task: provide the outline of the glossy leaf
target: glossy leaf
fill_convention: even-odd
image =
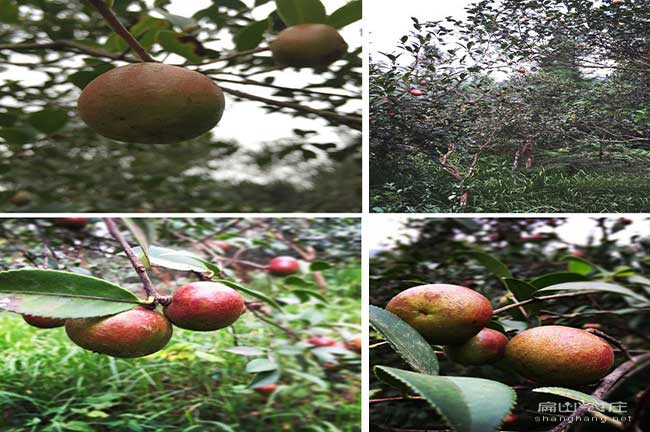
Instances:
[[[371,305],[369,307],[370,323],[384,338],[399,355],[415,370],[426,374],[435,375],[439,374],[439,367],[436,355],[431,346],[418,332],[405,322],[395,315],[383,309]]]
[[[461,377],[433,376],[384,366],[377,366],[374,373],[383,381],[399,387],[406,386],[424,398],[435,410],[439,412],[454,432],[494,432],[498,430],[504,417],[511,411],[516,400],[516,395],[513,389],[499,382],[479,378]]]
[[[320,0],[277,0],[275,1],[278,14],[287,26],[292,26],[303,23],[325,23],[327,19],[325,8]]]
[[[643,303],[650,304],[650,299],[644,297],[625,287],[614,284],[595,281],[597,282],[580,282],[564,283],[550,286],[537,291],[538,294],[556,291],[574,291],[595,290],[607,293],[614,293],[633,298]]]
[[[268,20],[254,22],[244,27],[235,35],[234,40],[237,51],[244,51],[253,49],[259,46],[264,39],[264,34],[268,26]]]
[[[28,120],[31,125],[42,133],[49,134],[57,131],[64,127],[68,120],[68,116],[67,111],[50,107],[49,109],[45,109],[30,114]]]
[[[149,246],[147,253],[148,260],[152,266],[157,266],[179,271],[189,271],[204,272],[208,271],[207,267],[201,262],[201,258],[189,252],[170,249],[157,246]],[[136,247],[132,249],[144,265],[146,265],[145,255],[141,247]]]
[[[246,366],[246,373],[256,373],[273,371],[277,369],[278,365],[274,362],[268,359],[254,359],[249,362]]]
[[[111,315],[131,309],[136,305],[141,303],[140,299],[131,292],[119,286],[104,280],[93,277],[63,271],[34,269],[23,269],[0,272],[0,308],[14,312],[39,316],[57,318],[78,318]]]
[[[333,27],[339,29],[362,19],[362,0],[355,0],[349,2],[332,13],[328,19],[328,24]]]
[[[476,251],[466,251],[457,255],[462,256],[466,256],[473,259],[477,260],[491,272],[499,278],[512,278],[512,275],[506,265],[496,258],[488,254],[482,252]]]
[[[538,289],[557,284],[568,282],[575,282],[588,281],[589,279],[583,275],[579,273],[567,272],[557,272],[553,273],[549,273],[536,278],[530,281],[531,285]]]

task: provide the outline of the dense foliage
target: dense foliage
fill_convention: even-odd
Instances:
[[[450,17],[442,21],[422,22],[413,17],[413,30],[403,37],[393,53],[373,53],[370,66],[371,146],[371,189],[374,212],[472,212],[567,212],[640,211],[649,208],[646,183],[650,125],[650,77],[648,45],[650,22],[650,4],[642,0],[618,2],[586,0],[506,1],[485,0],[468,5],[465,22]]]
[[[203,72],[227,90],[227,111],[222,122],[246,132],[244,140],[219,138],[219,128],[199,138],[175,145],[151,145],[118,143],[99,136],[80,121],[75,104],[81,90],[93,79],[112,68],[139,60],[86,1],[1,0],[0,7],[0,102],[0,173],[0,209],[7,211],[59,212],[64,211],[247,211],[352,211],[360,208],[360,126],[361,49],[357,40],[350,40],[350,49],[343,59],[328,68],[299,70],[278,67],[268,53],[268,44],[283,28],[302,22],[326,22],[339,29],[353,24],[356,32],[361,15],[361,0],[338,3],[315,1],[215,1],[189,18],[168,13],[169,1],[118,0],[109,3],[122,22],[156,60]],[[253,123],[262,116],[273,116],[277,124],[296,125],[287,127],[288,135],[278,138]]]
[[[517,312],[516,308],[496,314],[490,326],[511,336],[526,329],[542,325],[557,325],[601,331],[619,341],[632,356],[649,354],[650,346],[648,332],[650,325],[649,305],[650,240],[648,220],[597,218],[593,233],[586,244],[573,244],[566,232],[585,221],[568,218],[538,219],[534,218],[504,219],[413,219],[405,223],[402,240],[385,248],[372,251],[370,263],[370,304],[384,309],[388,301],[399,292],[418,285],[432,283],[459,284],[473,289],[490,299],[495,311],[525,297],[523,292],[533,283],[541,286],[571,280],[583,280],[581,289],[600,288],[604,291],[607,283],[621,287],[622,291],[611,292],[603,291],[581,296],[543,300],[533,309],[526,308],[527,317]],[[531,391],[541,386],[517,376],[506,362],[480,366],[463,366],[448,359],[438,347],[433,346],[439,365],[439,377],[461,377],[484,378],[508,386],[516,392],[516,404],[500,429],[518,431],[549,430],[560,423],[560,416],[554,421],[540,421],[539,402],[575,404],[562,397]],[[450,405],[440,405],[437,413],[423,400],[383,400],[403,396],[403,389],[396,388],[380,374],[371,377],[371,425],[378,430],[441,430],[445,422],[439,414],[449,415]],[[648,420],[647,400],[650,372],[646,358],[645,367],[621,380],[607,396],[606,401],[627,403],[624,421],[633,430],[647,430]],[[423,348],[401,334],[402,347],[399,355],[384,341],[379,332],[371,332],[370,366],[410,369],[414,364],[403,352]],[[473,407],[459,408],[474,397],[480,398],[483,390],[476,389],[459,402],[450,390],[448,401],[454,400],[457,418],[470,409],[473,421],[479,421],[480,416],[494,415],[494,408],[479,409],[489,403],[484,399]],[[584,431],[608,431],[620,430],[594,420],[569,430]],[[628,359],[619,346],[613,345],[616,353],[616,365],[620,366]],[[589,394],[601,384],[595,383],[576,389]],[[504,402],[504,409],[495,421],[499,425],[511,406]],[[424,364],[424,355],[418,355],[417,360]],[[572,408],[559,415],[570,416]],[[554,348],[563,349],[560,343]],[[412,386],[408,393],[414,395]]]
[[[360,227],[357,219],[148,219],[137,221],[151,245],[193,253],[220,267],[228,278],[281,304],[281,310],[244,292],[248,310],[231,328],[203,333],[175,328],[171,342],[162,350],[150,356],[132,360],[118,359],[84,350],[70,342],[63,329],[42,330],[29,326],[16,313],[0,312],[0,428],[4,431],[223,431],[290,430],[351,432],[360,430],[360,358],[353,348],[312,346],[308,341],[313,336],[329,336],[344,344],[360,333]],[[99,220],[80,228],[69,228],[52,219],[4,219],[0,225],[1,271],[31,267],[62,270],[105,279],[143,296],[141,283],[117,244]],[[166,295],[187,282],[198,280],[195,272],[170,270],[169,264],[151,267],[149,274],[157,290]],[[302,271],[287,278],[270,276],[263,267],[276,255],[293,255],[302,261]],[[259,394],[250,387],[258,383],[277,383],[277,389],[272,394]]]

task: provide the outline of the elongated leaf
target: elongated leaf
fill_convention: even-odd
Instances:
[[[426,374],[435,375],[439,374],[439,367],[436,355],[429,343],[415,330],[405,322],[395,315],[383,309],[371,305],[369,308],[370,323],[386,340],[397,353],[415,370]]]
[[[458,254],[460,256],[466,256],[474,259],[478,261],[483,265],[496,276],[500,279],[505,278],[512,278],[512,275],[508,268],[501,261],[494,257],[488,254],[482,252],[476,251],[466,251]]]
[[[19,313],[54,318],[80,318],[111,315],[131,309],[142,301],[134,294],[127,290],[107,281],[93,277],[63,271],[32,269],[24,269],[0,272],[0,308]]]
[[[151,262],[148,256],[148,252],[149,247],[147,238],[143,230],[130,218],[123,218],[122,220],[132,234],[136,241],[140,247],[140,260],[147,269],[151,267]]]
[[[376,366],[375,373],[383,382],[400,387],[405,385],[418,394],[426,399],[429,404],[441,414],[451,428],[457,432],[493,432],[498,430],[504,417],[511,411],[516,400],[516,394],[510,387],[498,382],[480,378],[435,376],[418,373],[382,366]]]
[[[256,373],[273,371],[278,369],[278,365],[274,362],[268,359],[254,359],[249,362],[246,367],[246,373]]]
[[[329,263],[320,261],[315,261],[310,264],[310,271],[312,272],[316,272],[326,270],[331,268],[332,267]]]
[[[530,281],[530,284],[539,289],[549,286],[567,282],[577,282],[588,281],[589,279],[583,275],[578,273],[568,272],[557,272],[553,273],[549,273],[541,276]]]
[[[333,27],[339,29],[362,19],[362,0],[353,0],[332,13],[328,19],[328,24]]]
[[[276,383],[280,379],[281,375],[280,369],[276,369],[276,370],[265,372],[258,373],[253,379],[249,385],[250,388],[254,388],[264,386],[270,384]]]
[[[255,298],[270,305],[275,308],[281,311],[282,307],[274,300],[265,294],[255,290],[250,289],[229,280],[220,279],[212,280],[215,282],[222,283],[232,288],[242,292],[247,295],[251,297]]]
[[[66,110],[51,108],[47,108],[30,114],[28,121],[32,126],[41,132],[46,134],[50,134],[59,130],[64,127],[68,120],[68,115]]]
[[[325,23],[327,19],[325,8],[320,0],[276,0],[276,6],[278,14],[287,26],[292,26],[304,23]]]
[[[265,32],[268,27],[268,19],[262,21],[254,22],[244,27],[235,35],[234,40],[237,51],[244,51],[253,49],[259,46],[259,44],[263,41]]]
[[[533,285],[525,281],[519,280],[518,279],[504,278],[503,281],[508,289],[514,296],[517,301],[523,301],[529,299],[535,295],[536,289]],[[536,316],[541,309],[542,305],[538,303],[533,303],[523,306],[524,309],[529,316]],[[512,309],[511,314],[516,318],[520,318],[525,320],[525,318],[519,309]]]
[[[265,351],[263,351],[258,348],[252,347],[237,346],[235,347],[229,348],[224,351],[226,351],[235,354],[245,356],[254,356],[263,355]]]
[[[588,394],[570,389],[558,387],[542,387],[531,390],[534,392],[553,394],[581,402],[581,403],[593,405],[594,409],[600,412],[605,411],[621,414],[625,412],[620,406],[614,405]]]
[[[186,271],[207,272],[208,268],[201,262],[201,258],[187,251],[181,251],[155,246],[149,246],[147,255],[150,265],[162,267],[180,271]],[[136,247],[132,249],[140,259],[142,263],[146,265],[144,258],[145,255],[141,247]]]
[[[565,283],[554,285],[538,290],[537,293],[543,293],[555,291],[571,291],[594,290],[605,292],[614,293],[630,297],[647,304],[650,304],[650,300],[625,287],[618,285],[609,283],[594,281],[596,282],[577,282]]]
[[[562,258],[563,260],[568,261],[568,271],[573,273],[577,273],[585,276],[593,272],[598,271],[603,271],[603,269],[592,263],[582,258],[573,256],[567,256]]]
[[[317,299],[324,303],[328,303],[328,300],[320,293],[318,291],[306,289],[294,289],[290,291],[292,292],[291,293],[299,297],[299,299],[312,297]]]

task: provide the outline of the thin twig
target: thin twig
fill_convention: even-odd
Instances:
[[[85,0],[89,3],[99,12],[107,23],[131,48],[144,62],[156,62],[156,60],[152,58],[135,38],[124,26],[112,10],[106,4],[103,0]]]
[[[571,297],[590,294],[598,293],[600,291],[594,290],[586,290],[584,291],[573,292],[567,293],[563,293],[545,296],[535,297],[519,302],[514,303],[494,310],[493,313],[496,315],[504,312],[511,309],[520,307],[520,306],[540,301],[551,300],[561,298]]]
[[[161,296],[154,288],[143,264],[139,260],[128,243],[120,232],[115,222],[112,218],[103,218],[104,221],[111,235],[119,242],[137,274],[141,280],[144,290],[148,297],[153,298],[158,303],[164,306],[171,304],[171,296]]]

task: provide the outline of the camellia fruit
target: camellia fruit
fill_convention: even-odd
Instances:
[[[328,66],[343,56],[347,51],[348,45],[335,28],[324,24],[316,24],[311,23],[296,25],[285,29],[269,44],[274,60],[280,65],[294,67],[311,67],[315,68]]]
[[[362,343],[362,338],[363,337],[359,336],[348,341],[347,344],[348,348],[352,350],[360,353],[362,351],[363,341]]]
[[[73,342],[85,349],[115,357],[124,358],[132,358],[145,356],[157,352],[165,346],[171,338],[173,330],[169,321],[159,312],[141,307],[137,307],[128,311],[106,317],[74,319],[67,319],[65,326],[67,335]]]
[[[17,191],[9,200],[9,202],[16,206],[23,206],[29,204],[33,199],[33,194],[27,191]]]
[[[168,319],[175,325],[185,329],[197,331],[212,331],[224,328],[234,323],[241,316],[245,306],[243,297],[235,290],[221,283],[203,281],[191,283],[178,288],[173,294],[171,303],[163,309]]]
[[[223,114],[225,103],[223,92],[212,80],[200,73],[176,66],[147,62],[118,67],[99,76],[85,87],[78,101],[78,109],[81,117],[86,124],[101,135],[118,141],[155,144],[176,143],[197,137],[210,130],[217,125]]]
[[[268,394],[273,392],[277,389],[277,385],[273,383],[256,387],[254,389],[257,393],[264,394]]]
[[[71,228],[81,228],[85,226],[90,220],[90,218],[84,217],[69,217],[67,218],[60,218],[54,219],[54,223],[60,226]]]
[[[538,327],[523,331],[509,341],[506,347],[505,355],[515,371],[524,377],[543,385],[575,386],[589,384],[597,381],[610,371],[614,363],[614,353],[612,348],[605,340],[586,331],[570,327],[550,325]]]
[[[57,318],[53,318],[43,317],[25,314],[23,316],[24,321],[33,326],[38,328],[47,329],[61,327],[65,325],[66,319]]]
[[[277,276],[285,276],[297,273],[300,269],[300,265],[298,260],[292,257],[286,256],[279,256],[281,257],[276,257],[271,260],[268,265],[268,269],[271,274]]]
[[[338,342],[337,340],[328,336],[314,336],[309,339],[308,340],[307,342],[313,346],[318,347],[324,347],[335,346]]]
[[[424,91],[419,89],[412,89],[408,92],[411,94],[416,96],[420,96],[424,95]]]
[[[444,351],[448,358],[453,361],[465,365],[480,365],[493,363],[503,358],[508,340],[506,336],[500,332],[488,328],[484,328],[477,334],[464,343],[456,345],[448,345],[444,347]]]
[[[435,344],[443,345],[463,343],[477,334],[491,319],[493,310],[489,300],[475,291],[462,286],[445,284],[432,284],[414,287],[401,292],[389,301],[386,310],[396,315],[409,324],[429,342]]]

